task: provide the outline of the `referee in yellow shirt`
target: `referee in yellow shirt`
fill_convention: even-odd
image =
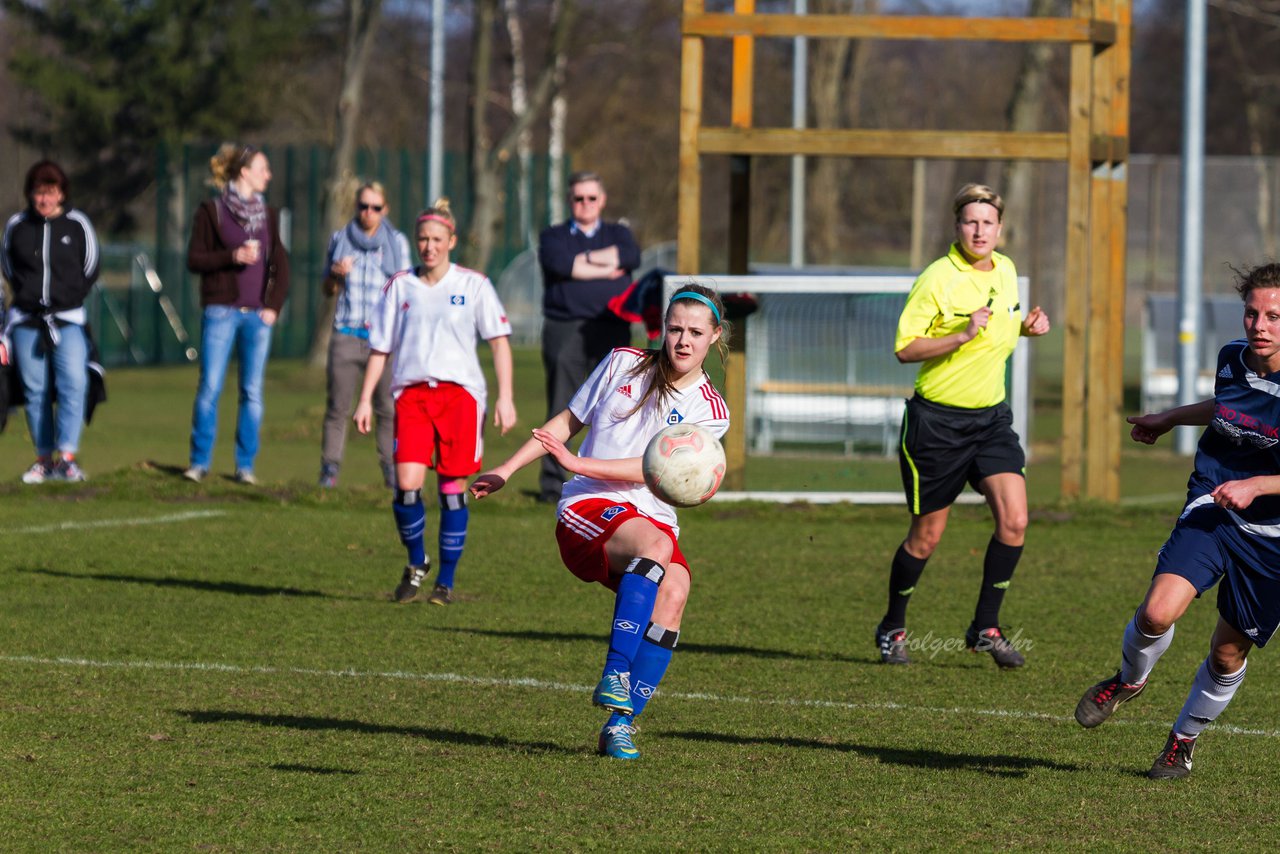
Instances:
[[[894,350],[900,363],[922,362],[903,420],[899,459],[911,521],[908,535],[894,555],[890,577],[888,609],[875,634],[882,661],[892,664],[909,664],[905,618],[909,598],[946,527],[951,506],[967,482],[984,495],[995,519],[995,530],[985,554],[982,585],[973,621],[964,638],[969,649],[989,652],[999,666],[1009,668],[1024,665],[1024,657],[1004,636],[998,625],[999,608],[1022,551],[1028,518],[1023,453],[1005,397],[1005,366],[1020,336],[1040,336],[1050,331],[1049,317],[1037,306],[1024,316],[1019,301],[1016,272],[1012,260],[995,251],[1002,230],[1003,200],[990,187],[967,183],[953,200],[956,240],[947,254],[927,267],[913,284],[897,328]]]

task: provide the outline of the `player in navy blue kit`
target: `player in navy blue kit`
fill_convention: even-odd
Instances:
[[[1155,780],[1188,776],[1197,735],[1224,711],[1244,678],[1249,649],[1265,645],[1280,623],[1280,264],[1270,263],[1238,274],[1237,290],[1244,300],[1244,339],[1232,341],[1219,350],[1214,399],[1129,419],[1133,440],[1150,444],[1177,425],[1207,426],[1199,442],[1185,508],[1160,553],[1150,590],[1124,632],[1121,670],[1090,688],[1080,700],[1074,716],[1083,727],[1092,728],[1107,720],[1119,705],[1137,696],[1144,689],[1153,667],[1172,641],[1175,624],[1193,600],[1219,582],[1217,601],[1219,619],[1211,639],[1211,650],[1195,676],[1187,699],[1148,775]]]

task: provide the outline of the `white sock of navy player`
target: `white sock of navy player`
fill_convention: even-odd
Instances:
[[[1224,711],[1238,689],[1246,673],[1247,661],[1235,672],[1230,674],[1216,674],[1207,657],[1202,663],[1195,677],[1188,697],[1174,725],[1174,733],[1181,738],[1194,738]]]
[[[1176,626],[1171,626],[1163,635],[1153,636],[1144,633],[1137,625],[1137,612],[1125,628],[1122,649],[1121,679],[1127,685],[1137,685],[1145,682],[1158,660],[1169,647],[1174,636]]]

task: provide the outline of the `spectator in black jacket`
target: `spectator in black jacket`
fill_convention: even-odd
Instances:
[[[564,410],[576,390],[612,349],[630,344],[630,325],[610,310],[607,303],[630,285],[632,273],[640,264],[640,249],[627,225],[603,222],[602,215],[607,199],[601,178],[594,172],[576,172],[568,178],[572,217],[569,221],[546,228],[539,237],[539,260],[544,280],[542,355],[546,379],[547,419]],[[543,457],[539,501],[558,503],[566,474],[551,454]]]
[[[37,459],[23,476],[23,483],[38,484],[50,480],[84,481],[86,477],[76,458],[85,414],[89,350],[84,303],[98,275],[99,251],[96,234],[87,215],[69,205],[69,183],[65,172],[53,161],[41,161],[30,167],[23,187],[29,206],[9,219],[4,230],[0,265],[13,293],[4,328],[4,349],[16,360],[25,395],[25,412]],[[57,391],[56,408],[50,378]]]

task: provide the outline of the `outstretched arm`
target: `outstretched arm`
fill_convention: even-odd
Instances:
[[[1127,417],[1127,422],[1134,425],[1131,431],[1131,438],[1135,441],[1147,444],[1154,444],[1160,436],[1177,426],[1206,426],[1211,422],[1216,404],[1212,398],[1195,403],[1172,408],[1156,413]]]
[[[471,494],[477,498],[483,498],[499,490],[520,469],[543,456],[547,452],[542,441],[537,437],[539,433],[555,437],[563,444],[579,432],[584,425],[572,413],[568,408],[553,417],[540,428],[534,430],[534,436],[529,439],[508,459],[496,467],[478,476],[470,487]]]

